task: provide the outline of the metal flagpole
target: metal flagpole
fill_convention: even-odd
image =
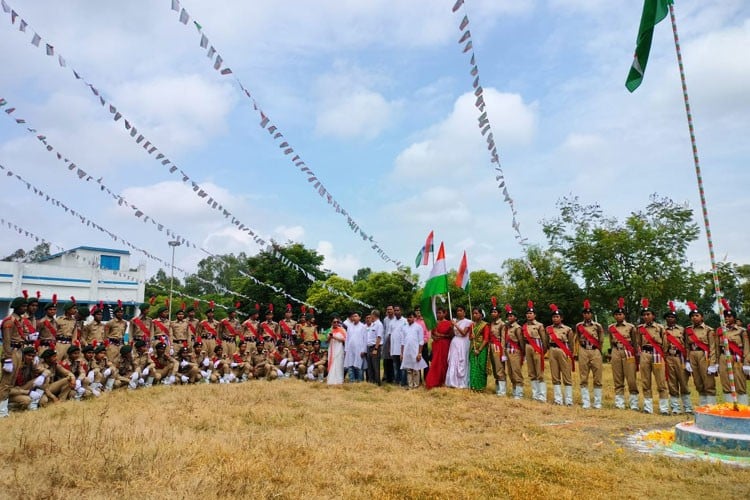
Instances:
[[[676,20],[673,3],[669,3],[669,10],[676,52],[679,68],[684,101],[691,142],[693,157],[701,204],[703,218],[709,250],[712,273],[717,303],[721,301],[722,295],[715,255],[704,189],[691,110],[690,106],[685,74],[677,28]],[[734,409],[738,411],[736,391],[733,379],[730,376],[730,383]],[[724,342],[724,350],[730,364],[731,356],[728,350],[727,342]],[[723,315],[719,314],[722,330],[725,325]],[[733,371],[729,365],[729,374]]]

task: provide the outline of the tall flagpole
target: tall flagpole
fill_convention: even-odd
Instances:
[[[699,191],[703,218],[709,251],[714,287],[717,302],[720,307],[722,295],[715,255],[704,189],[695,133],[688,93],[684,68],[678,34],[673,2],[668,4],[676,52],[679,68],[684,101],[691,142],[695,170]],[[733,379],[730,377],[730,383],[734,409],[738,411],[736,390]],[[724,351],[728,358],[729,373],[733,372],[730,364],[731,357],[728,352],[728,347],[725,342]],[[719,307],[722,330],[725,324],[723,316]]]

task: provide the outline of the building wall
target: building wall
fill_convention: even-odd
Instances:
[[[22,290],[27,290],[30,296],[35,295],[37,290],[41,292],[41,302],[50,302],[53,293],[57,294],[58,302],[67,302],[73,295],[78,303],[87,304],[103,301],[107,303],[116,303],[119,298],[125,304],[134,304],[143,302],[145,293],[145,265],[141,264],[136,271],[129,271],[129,254],[111,253],[122,258],[120,271],[112,271],[93,266],[90,262],[98,262],[97,257],[102,254],[110,255],[107,251],[99,252],[76,250],[70,253],[39,263],[0,262],[0,314],[7,315],[10,301],[22,294]],[[86,259],[75,259],[75,252]]]

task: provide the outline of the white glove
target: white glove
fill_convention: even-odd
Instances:
[[[208,379],[210,375],[210,373],[209,371],[205,371],[201,370],[200,372],[202,377],[205,379]]]
[[[109,377],[112,373],[112,372],[111,368],[107,368],[103,373],[103,375],[105,378]]]
[[[81,380],[76,380],[75,385],[75,389],[78,390],[82,388],[82,384]]]
[[[39,401],[42,397],[44,395],[44,391],[41,389],[37,389],[30,391],[29,396],[31,397],[32,401]]]
[[[203,359],[202,365],[207,368],[210,366],[210,359],[207,357]]]
[[[32,384],[36,387],[40,387],[44,385],[45,377],[44,375],[40,375],[34,380],[34,384]]]
[[[173,375],[172,374],[169,378],[169,382],[170,384],[174,384],[176,380],[176,377]]]
[[[216,369],[220,366],[221,360],[217,360],[213,363],[213,367]]]
[[[183,375],[182,374],[181,379],[182,383],[187,383],[189,382],[189,378],[187,376]]]
[[[233,363],[230,363],[230,367],[232,368],[236,368],[238,365],[239,364],[235,362],[231,362]]]
[[[693,370],[691,365],[690,362],[686,362],[685,365],[685,370],[689,373],[693,373]]]
[[[718,364],[713,364],[715,365],[710,365],[707,370],[707,373],[710,375],[716,375],[718,372]]]
[[[86,390],[85,388],[81,387],[77,387],[75,390],[76,394],[80,397],[81,397],[85,394]]]
[[[148,376],[149,374],[149,367],[147,367],[142,370],[142,376]]]
[[[3,366],[2,370],[6,372],[7,373],[12,373],[14,370],[14,366],[12,360],[13,359],[7,359],[3,361]]]
[[[187,360],[182,360],[180,363],[180,367],[182,368],[186,367],[189,363]]]
[[[503,355],[501,358],[502,363],[503,362],[507,362],[508,359],[507,356]]]
[[[140,385],[144,385],[145,383],[144,379],[142,378],[138,378],[138,384]]]
[[[38,340],[39,334],[38,332],[32,332],[27,335],[27,340],[30,341],[34,341]]]
[[[744,372],[746,376],[750,376],[750,366],[746,365],[744,365],[743,368],[743,372]]]
[[[137,382],[139,377],[138,373],[137,371],[132,373],[130,378],[131,382]]]
[[[149,356],[150,355],[153,354],[154,350],[153,347],[150,347],[148,351]]]
[[[90,383],[94,383],[95,377],[95,372],[92,370],[87,373],[87,377],[86,377],[89,382]]]
[[[33,362],[33,363],[35,366],[39,364],[40,358],[37,356],[35,356]]]
[[[170,357],[171,356],[175,355],[174,354],[174,350],[171,346],[169,352]]]

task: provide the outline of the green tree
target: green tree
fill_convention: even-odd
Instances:
[[[510,304],[522,320],[529,300],[534,302],[538,320],[549,325],[551,321],[551,311],[548,306],[553,303],[563,312],[566,324],[573,324],[580,320],[580,314],[584,293],[565,267],[562,260],[552,251],[533,246],[528,248],[524,257],[508,259],[503,262],[504,278],[504,301],[498,303],[501,307],[504,302]]]
[[[316,315],[318,325],[328,327],[331,316],[335,313],[343,315],[353,311],[365,312],[363,306],[340,294],[330,291],[330,286],[338,291],[343,292],[351,296],[355,295],[355,286],[353,282],[345,278],[337,276],[332,276],[323,282],[316,282],[311,285],[307,293],[307,302],[313,305],[315,309],[322,313]]]
[[[451,304],[454,311],[458,304],[467,308],[467,314],[470,314],[469,306],[482,308],[488,316],[491,306],[491,297],[495,296],[498,300],[498,304],[501,305],[506,291],[501,278],[498,274],[489,272],[484,270],[471,271],[469,293],[455,285],[457,270],[450,270],[448,274],[448,280],[449,292],[451,296]],[[421,298],[421,289],[419,297]]]
[[[359,268],[353,278],[353,282],[356,282],[368,279],[368,278],[372,273],[372,269],[368,267],[364,268]]]
[[[747,311],[745,304],[745,292],[743,289],[743,279],[741,271],[741,266],[727,262],[717,263],[717,270],[723,296],[729,303],[732,309],[740,316]],[[700,295],[695,301],[698,306],[704,314],[704,318],[707,323],[714,325],[718,325],[720,321],[718,314],[718,305],[715,290],[712,271],[708,271],[700,275],[701,285]]]
[[[166,273],[164,269],[160,268],[157,272],[146,281],[145,286],[145,293],[146,299],[153,296],[154,297],[163,296],[168,297],[170,288],[170,275]],[[174,277],[173,290],[182,292],[182,286],[178,277]]]
[[[676,203],[669,198],[652,195],[645,210],[634,212],[622,222],[613,217],[605,216],[599,205],[582,205],[575,196],[559,200],[560,216],[543,222],[543,229],[553,252],[562,257],[567,269],[583,283],[583,289],[597,307],[612,309],[620,296],[624,297],[631,322],[637,319],[641,297],[648,297],[657,310],[665,308],[669,299],[687,296],[697,296],[699,279],[686,257],[687,247],[699,237],[699,226],[694,222],[692,210],[685,205]]]
[[[268,250],[264,250],[257,255],[247,258],[240,268],[258,280],[281,290],[301,300],[307,297],[308,288],[314,283],[292,266],[286,264],[276,257]],[[244,303],[248,300],[243,298],[241,310],[247,314],[257,301],[264,306],[272,302],[276,311],[283,311],[290,300],[272,289],[257,283],[251,279],[240,274],[232,282],[232,289],[237,290],[242,294],[250,298],[251,303]],[[322,269],[324,257],[316,251],[305,248],[301,243],[290,243],[284,246],[278,245],[274,246],[275,251],[284,258],[296,264],[314,276],[316,280],[324,281],[332,274]]]
[[[46,241],[37,245],[28,252],[20,248],[0,260],[7,262],[19,262],[30,263],[39,262],[50,256],[50,245]]]
[[[241,277],[240,272],[246,264],[248,258],[244,252],[237,255],[231,254],[226,255],[210,256],[201,260],[198,264],[198,269],[194,274],[190,275],[185,278],[185,292],[194,296],[199,296],[207,294],[223,294],[225,290],[232,290],[236,284],[236,280]]]
[[[355,284],[356,297],[365,302],[382,311],[389,305],[399,305],[404,309],[408,309],[413,308],[417,305],[414,301],[414,294],[416,290],[416,286],[409,282],[401,273],[395,272],[375,272],[370,274],[366,280],[357,281]],[[417,278],[408,269],[404,272],[412,281],[416,282]]]

